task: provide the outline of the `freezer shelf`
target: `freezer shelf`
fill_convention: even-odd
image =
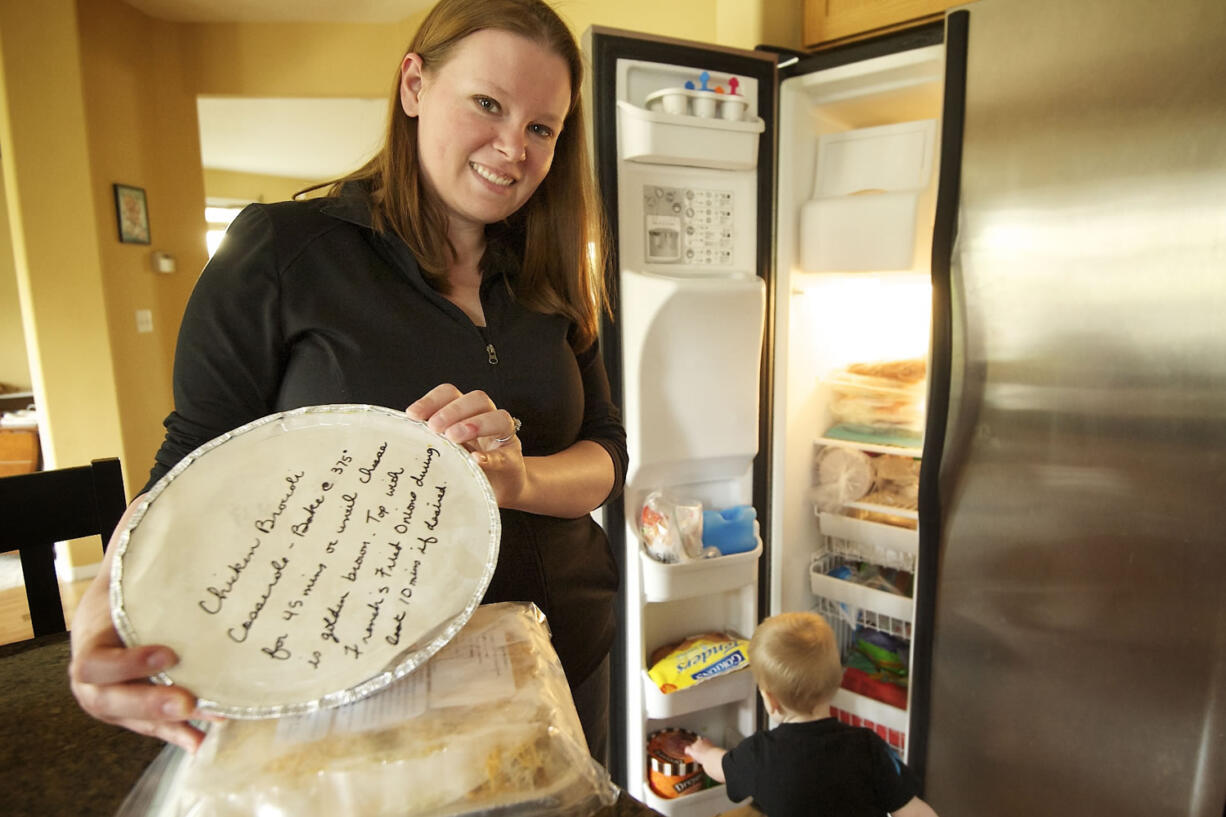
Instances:
[[[905,752],[909,718],[907,711],[859,694],[840,688],[836,693],[831,705],[832,713],[839,721],[856,726],[862,726],[872,729],[900,753]]]
[[[814,441],[818,446],[841,447],[863,451],[868,453],[889,454],[918,458],[922,457],[922,447],[917,444],[913,445],[897,445],[863,439],[846,439],[838,437],[820,436]]]
[[[729,674],[715,677],[695,685],[666,694],[661,691],[644,669],[641,674],[643,684],[645,706],[648,718],[657,719],[673,717],[725,704],[745,700],[755,693],[755,685],[752,674],[746,668]]]
[[[888,548],[910,554],[918,554],[919,536],[918,530],[843,516],[828,512],[817,512],[822,534],[826,536]],[[897,512],[901,509],[887,509],[891,512]]]
[[[824,562],[821,558],[815,558],[810,567],[810,577],[811,587],[814,594],[858,609],[867,609],[912,624],[914,616],[914,601],[910,598],[875,589],[847,580],[825,575]]]
[[[755,520],[755,548],[750,551],[711,558],[671,564],[664,564],[653,559],[640,549],[639,558],[642,572],[644,600],[648,602],[668,601],[718,593],[756,583],[758,559],[762,552],[762,543],[758,524]]]

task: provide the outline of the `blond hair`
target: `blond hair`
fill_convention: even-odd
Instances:
[[[779,614],[766,619],[756,628],[749,645],[750,668],[759,687],[774,696],[784,708],[795,714],[809,714],[830,701],[841,684],[843,673],[835,634],[822,616],[811,612],[793,612]]]
[[[589,163],[581,96],[583,60],[572,33],[554,10],[541,0],[440,0],[426,16],[405,53],[418,53],[427,72],[444,66],[458,43],[472,33],[488,29],[507,31],[529,39],[562,58],[567,65],[571,90],[570,106],[556,142],[552,167],[530,199],[506,220],[486,227],[487,250],[482,260],[483,271],[496,263],[510,264],[514,272],[508,282],[518,301],[536,312],[564,315],[576,325],[570,341],[575,350],[585,350],[597,337],[599,313],[606,302],[604,279],[606,230]],[[423,180],[417,153],[417,119],[406,115],[400,105],[400,74],[398,65],[392,89],[389,122],[383,147],[366,165],[331,186],[330,194],[339,195],[344,182],[361,181],[369,185],[375,229],[392,231],[408,244],[427,278],[439,286],[456,254],[448,237],[446,210]]]

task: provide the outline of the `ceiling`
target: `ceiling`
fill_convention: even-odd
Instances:
[[[335,178],[357,168],[380,145],[385,125],[387,99],[301,99],[203,98],[198,100],[202,157],[205,168],[265,174],[315,181]],[[436,0],[125,0],[130,5],[150,17],[166,21],[196,23],[243,22],[331,22],[376,23],[397,22],[429,8]]]
[[[385,129],[388,103],[385,99],[199,97],[197,101],[203,167],[207,168],[286,177],[311,181],[331,180],[354,170],[371,157],[381,144]]]

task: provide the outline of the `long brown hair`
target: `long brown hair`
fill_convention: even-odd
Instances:
[[[583,77],[582,56],[568,27],[543,0],[440,0],[423,20],[406,52],[420,55],[425,70],[437,70],[445,64],[455,46],[468,35],[484,29],[504,30],[532,40],[566,61],[571,87],[570,106],[557,140],[551,169],[529,200],[507,220],[486,226],[487,249],[481,263],[484,270],[498,258],[515,264],[510,283],[517,300],[535,311],[566,316],[576,325],[570,341],[576,350],[586,349],[596,337],[598,316],[605,303],[604,272],[605,228],[589,165],[580,91]],[[398,66],[393,84],[387,135],[382,149],[366,165],[333,185],[329,192],[336,196],[346,181],[362,181],[369,185],[375,229],[396,232],[414,253],[426,277],[438,286],[455,255],[447,234],[446,210],[424,182],[417,155],[417,118],[407,116],[400,106],[400,75]]]

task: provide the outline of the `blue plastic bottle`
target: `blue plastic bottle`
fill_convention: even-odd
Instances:
[[[724,555],[749,551],[754,549],[757,544],[754,532],[755,509],[747,504],[719,510],[703,510],[702,542],[704,546],[714,546]]]

